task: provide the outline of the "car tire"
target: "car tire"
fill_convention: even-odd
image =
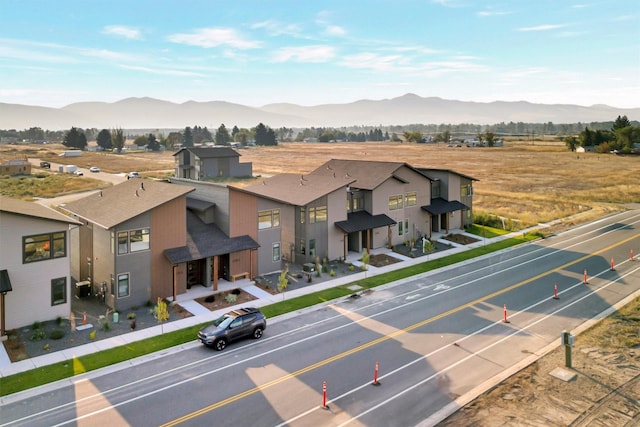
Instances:
[[[226,348],[227,343],[226,339],[222,338],[220,338],[213,343],[214,347],[217,351],[221,351],[225,349],[223,348]]]
[[[263,329],[260,327],[258,327],[254,329],[253,334],[253,338],[255,339],[259,339],[261,338],[263,334]]]

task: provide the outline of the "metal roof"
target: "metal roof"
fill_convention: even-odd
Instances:
[[[339,221],[334,224],[345,233],[357,232],[396,224],[396,221],[384,214],[371,215],[369,212],[363,211],[356,211],[358,212],[348,213],[346,221]]]
[[[430,205],[423,206],[420,208],[434,215],[439,215],[439,214],[452,212],[460,210],[467,210],[470,208],[457,200],[450,201],[440,198],[433,198]]]
[[[187,242],[186,246],[167,249],[164,252],[165,256],[174,264],[201,259],[213,256],[237,252],[249,249],[257,249],[260,245],[247,235],[235,237],[228,237],[216,224],[206,224],[199,219],[197,215],[187,210]]]

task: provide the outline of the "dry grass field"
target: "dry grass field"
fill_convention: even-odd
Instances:
[[[282,173],[307,173],[331,158],[408,162],[412,166],[448,169],[476,178],[474,204],[475,211],[498,215],[517,220],[523,226],[549,221],[578,214],[585,219],[596,217],[610,210],[619,209],[618,203],[640,202],[640,156],[619,156],[608,154],[584,153],[580,154],[568,152],[562,143],[506,141],[505,146],[489,148],[449,147],[443,144],[377,143],[283,143],[275,147],[257,147],[239,150],[241,162],[252,162],[255,175],[267,176]],[[84,152],[82,157],[72,159],[80,167],[98,166],[105,172],[117,173],[138,170],[144,176],[159,177],[171,172],[174,165],[173,153],[134,152],[123,154]],[[61,161],[57,154],[65,148],[61,145],[29,146],[12,146],[0,146],[0,157],[6,158],[20,154],[56,162]]]

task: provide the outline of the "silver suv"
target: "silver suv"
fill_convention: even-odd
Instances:
[[[127,175],[127,179],[136,178],[141,178],[141,177],[138,172],[129,172]]]
[[[208,346],[213,347],[219,351],[223,350],[229,342],[250,336],[256,339],[261,338],[266,327],[266,317],[256,308],[250,307],[246,307],[231,311],[218,318],[211,324],[205,327],[198,332],[198,340]]]

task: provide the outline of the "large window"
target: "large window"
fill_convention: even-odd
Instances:
[[[67,279],[66,277],[51,279],[51,306],[67,303]]]
[[[313,207],[309,208],[309,223],[326,222],[327,220],[327,207],[325,206],[321,206],[317,207]]]
[[[270,210],[262,211],[258,212],[258,217],[259,229],[265,229],[279,227],[280,225],[280,209],[274,209]]]
[[[440,181],[438,180],[436,180],[431,183],[431,198],[433,199],[441,197],[440,185]]]
[[[57,232],[55,233],[43,234],[23,237],[23,263],[26,263],[65,257],[66,255],[66,232]]]
[[[472,196],[473,192],[472,185],[468,184],[466,185],[462,185],[461,188],[460,195],[463,196]]]
[[[415,206],[417,203],[417,193],[415,192],[407,192],[405,195],[405,206]]]
[[[278,242],[276,243],[274,243],[272,249],[273,261],[275,262],[280,261],[281,257],[281,250],[280,243]]]
[[[118,255],[150,249],[150,232],[149,228],[140,229],[127,231],[121,231],[117,233],[118,245]]]
[[[118,298],[121,298],[129,296],[130,290],[129,276],[128,272],[123,274],[118,274],[117,278],[118,294],[117,293]]]
[[[393,210],[400,209],[403,207],[403,196],[401,195],[391,195],[393,196],[389,196],[389,203],[388,201],[389,210]]]

